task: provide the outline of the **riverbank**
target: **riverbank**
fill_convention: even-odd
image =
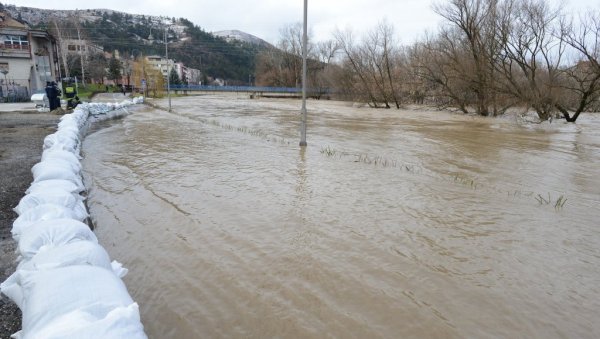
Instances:
[[[31,167],[39,161],[42,153],[43,140],[45,136],[55,131],[60,116],[49,113],[40,113],[31,108],[33,104],[0,104],[0,244],[0,282],[4,280],[13,273],[16,267],[16,256],[15,252],[16,244],[11,235],[12,224],[17,216],[13,209],[22,197],[32,181]],[[21,313],[17,306],[5,296],[0,296],[0,338],[10,338],[10,335],[21,329]]]

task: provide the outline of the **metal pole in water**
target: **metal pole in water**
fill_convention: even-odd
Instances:
[[[168,54],[168,49],[167,34],[168,24],[165,28],[165,53],[167,65],[167,85],[168,97],[168,101],[169,107],[168,112],[171,112],[171,102],[170,83],[170,72]]]
[[[303,65],[302,86],[302,90],[301,127],[301,140],[299,146],[303,147],[307,146],[306,137],[307,112],[306,107],[306,93],[307,71],[307,12],[307,0],[304,0],[304,9],[303,32],[303,42],[302,51]]]

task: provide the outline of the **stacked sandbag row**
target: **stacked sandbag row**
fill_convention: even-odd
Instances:
[[[80,135],[92,116],[96,119],[111,118],[124,112],[120,109],[144,99],[116,104],[82,104],[71,114],[64,115],[59,122],[57,132],[46,137],[44,141],[42,160],[32,168],[33,182],[14,211],[20,216],[13,222],[12,235],[18,244],[19,263],[16,272],[0,285],[1,292],[13,300],[23,312],[22,330],[14,334],[14,338],[146,338],[140,319],[138,306],[131,298],[121,278],[128,272],[118,262],[110,260],[104,248],[98,244],[97,238],[84,221],[89,217],[84,202],[80,158]]]

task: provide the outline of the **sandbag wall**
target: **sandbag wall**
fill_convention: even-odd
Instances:
[[[84,202],[80,157],[81,138],[90,121],[108,119],[125,113],[124,107],[142,102],[143,97],[117,104],[95,103],[79,105],[74,112],[61,117],[57,131],[44,139],[43,151],[41,161],[32,168],[33,182],[14,210],[18,215],[12,226],[12,235],[18,244],[18,265],[15,273],[0,285],[0,291],[14,301],[22,311],[22,330],[12,335],[15,338],[146,338],[140,319],[138,305],[133,301],[121,279],[128,271],[117,262],[111,260],[104,248],[98,244],[97,238],[84,221],[89,217]]]

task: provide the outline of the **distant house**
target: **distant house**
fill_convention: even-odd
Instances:
[[[82,54],[86,55],[99,54],[104,54],[104,49],[102,46],[96,45],[87,40],[69,39],[63,39],[61,43],[66,47],[65,52],[70,55],[77,55]]]
[[[202,75],[200,70],[188,67],[182,65],[180,78],[183,79],[185,78],[188,84],[191,85],[201,85],[202,79]]]
[[[151,55],[153,56],[147,56],[146,59],[147,63],[153,68],[161,72],[161,73],[165,79],[166,79],[169,73],[169,70],[174,67],[175,63],[172,59],[167,59],[161,56]]]
[[[0,12],[0,101],[19,101],[28,100],[32,93],[43,90],[47,81],[56,81],[58,70],[57,48],[56,41],[47,31],[30,29],[27,25],[12,18],[5,12]]]

